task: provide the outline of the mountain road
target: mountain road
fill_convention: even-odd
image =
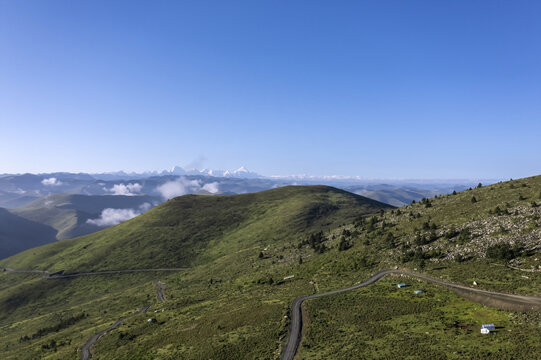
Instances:
[[[354,290],[373,284],[385,276],[391,274],[399,274],[418,278],[433,283],[447,287],[456,292],[461,296],[469,298],[474,301],[490,306],[513,310],[541,310],[541,297],[527,296],[508,294],[488,291],[455,284],[423,275],[403,270],[383,270],[376,273],[364,282],[350,287],[327,292],[300,297],[294,300],[292,305],[291,322],[288,341],[281,358],[283,360],[293,360],[297,352],[302,336],[302,310],[301,306],[304,301],[321,297],[329,296]]]

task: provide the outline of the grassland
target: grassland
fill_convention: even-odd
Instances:
[[[95,349],[95,359],[229,359],[233,358],[268,359],[278,358],[285,339],[290,305],[294,297],[346,287],[365,279],[377,270],[397,266],[413,269],[455,282],[500,291],[534,294],[541,292],[540,272],[529,272],[539,256],[537,207],[533,204],[541,193],[541,176],[467,190],[454,195],[442,196],[397,209],[328,187],[289,187],[253,194],[218,197],[186,196],[172,200],[130,221],[91,235],[30,250],[0,262],[0,266],[75,271],[121,268],[190,267],[186,271],[170,274],[129,274],[62,280],[44,280],[38,277],[19,274],[0,274],[0,345],[14,359],[46,358],[73,359],[86,339],[121,317],[134,312],[147,302],[165,311],[154,314],[157,323],[146,323],[147,314],[131,318],[98,342]],[[539,332],[538,314],[523,315],[501,312],[462,300],[445,290],[425,284],[428,294],[421,298],[395,291],[388,280],[357,292],[327,298],[308,304],[310,319],[309,333],[301,353],[304,358],[328,358],[330,349],[345,349],[341,354],[357,354],[368,345],[371,355],[396,357],[386,344],[395,343],[413,357],[421,351],[430,351],[436,358],[482,356],[494,337],[501,354],[510,354],[513,340],[528,344]],[[84,312],[89,315],[67,327],[39,338],[18,342],[20,338]],[[478,336],[478,322],[484,322],[483,313],[512,332],[498,332],[491,338]],[[156,277],[166,283],[168,300],[158,304],[151,281]],[[369,322],[377,335],[372,335],[347,319],[348,312]],[[509,244],[509,249],[492,254],[490,248],[499,244]],[[55,351],[42,345],[72,340]],[[323,339],[326,323],[337,332]],[[532,354],[523,349],[514,348],[526,357]],[[462,352],[473,347],[480,352]],[[440,328],[452,324],[448,330]]]
[[[306,311],[309,316],[309,326],[299,352],[299,359],[319,359],[323,358],[344,359],[482,359],[495,356],[501,359],[537,359],[541,353],[541,345],[538,340],[541,335],[540,319],[532,319],[518,313],[511,313],[486,307],[458,297],[452,292],[416,279],[408,279],[397,277],[385,279],[369,287],[331,297],[311,300],[306,303]],[[486,335],[480,333],[481,324],[496,323],[497,330]],[[399,282],[406,282],[412,286],[400,289],[395,286]],[[415,289],[426,290],[424,294],[414,294]]]

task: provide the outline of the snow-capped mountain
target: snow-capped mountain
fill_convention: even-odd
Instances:
[[[254,172],[251,172],[248,170],[243,166],[242,165],[239,169],[232,171],[225,171],[223,175],[225,177],[249,178],[258,178],[263,177],[258,174]]]
[[[174,166],[169,173],[171,175],[197,175],[204,176],[223,177],[246,178],[261,178],[264,177],[254,172],[249,171],[243,166],[235,170],[228,170],[204,169],[200,170],[196,169],[185,170],[178,166]]]

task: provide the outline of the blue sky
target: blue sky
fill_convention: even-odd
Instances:
[[[150,170],[197,163],[202,167],[229,169],[243,166],[263,174],[326,174],[357,175],[372,178],[517,178],[541,173],[541,3],[537,1],[218,1],[0,1],[0,173],[15,172]]]

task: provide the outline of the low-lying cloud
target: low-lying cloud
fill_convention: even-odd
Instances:
[[[57,186],[62,185],[62,182],[56,178],[54,177],[50,177],[52,178],[47,178],[42,180],[41,183],[46,186]]]
[[[149,203],[144,203],[136,209],[121,209],[107,208],[102,211],[100,217],[95,219],[88,219],[86,223],[94,225],[101,227],[105,227],[117,225],[125,221],[133,218],[149,210],[153,206]]]
[[[167,182],[161,185],[156,188],[157,192],[159,192],[163,199],[167,200],[175,197],[198,191],[201,188],[199,180],[189,180],[184,177],[181,177],[176,180]]]
[[[217,182],[211,182],[213,183],[208,183],[203,186],[202,189],[214,194],[219,192],[219,183]]]
[[[205,190],[211,193],[217,193],[219,190],[219,186],[218,182],[208,183],[201,186],[201,181],[197,180],[190,180],[184,177],[181,177],[175,180],[167,182],[157,187],[156,190],[161,195],[164,200],[168,200],[175,197],[183,195],[188,194],[194,193],[200,190]]]
[[[138,183],[127,183],[129,184],[119,183],[121,184],[117,184],[113,185],[113,187],[109,189],[105,189],[105,190],[113,193],[113,195],[132,196],[138,195],[141,191],[142,189],[142,185]]]

